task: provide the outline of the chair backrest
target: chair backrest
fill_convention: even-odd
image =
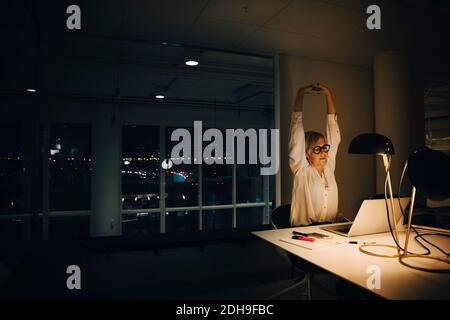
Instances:
[[[273,210],[271,219],[272,225],[275,229],[291,228],[290,221],[290,212],[291,204],[285,204],[287,205],[282,205]],[[287,256],[293,265],[300,269],[305,269],[306,266],[305,261],[291,253],[283,251]]]
[[[274,228],[277,229],[289,228],[291,227],[290,222],[290,212],[291,204],[285,204],[287,205],[282,205],[276,208],[272,211],[271,221]]]

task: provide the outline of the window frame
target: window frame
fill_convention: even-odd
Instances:
[[[232,165],[232,202],[228,204],[214,205],[203,205],[202,197],[203,193],[203,173],[202,164],[192,164],[198,167],[198,178],[199,184],[197,190],[197,194],[198,202],[196,206],[176,207],[167,207],[165,197],[161,196],[165,193],[166,177],[165,170],[161,170],[159,175],[160,181],[160,196],[159,200],[160,204],[159,208],[137,209],[122,209],[122,214],[145,213],[149,214],[154,213],[160,213],[160,234],[166,233],[166,215],[171,212],[184,211],[198,211],[198,231],[203,231],[203,210],[209,210],[232,209],[232,229],[237,229],[237,208],[256,208],[263,207],[262,221],[261,225],[267,225],[270,221],[270,210],[273,203],[269,200],[270,186],[269,176],[263,176],[263,202],[241,203],[237,203],[236,198],[236,181],[237,165],[235,161]],[[169,125],[159,125],[160,149],[160,155],[165,155],[167,146],[166,131],[167,127],[172,127]],[[165,159],[159,159],[161,163]],[[142,124],[132,124],[135,125],[144,125]],[[126,125],[131,125],[127,123]]]

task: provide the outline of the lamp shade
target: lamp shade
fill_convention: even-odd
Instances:
[[[431,200],[439,201],[444,200],[450,197],[450,156],[444,153],[424,147],[414,151],[409,158],[408,163],[408,176],[413,186],[415,186],[418,191]]]
[[[351,141],[348,152],[354,154],[387,154],[391,155],[394,154],[394,147],[390,139],[383,135],[375,133],[365,133],[357,136]]]

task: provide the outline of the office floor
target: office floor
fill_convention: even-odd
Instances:
[[[93,258],[91,267],[85,264],[85,279],[82,292],[74,296],[67,292],[49,289],[48,294],[54,298],[109,299],[130,299],[197,300],[262,300],[285,288],[291,286],[299,275],[297,271],[292,279],[290,262],[272,246],[262,241],[250,241],[244,248],[235,244],[221,245],[216,248],[210,247],[202,254],[196,249],[180,249],[172,254],[170,249],[157,258],[151,254],[144,257],[140,253],[135,253],[139,260],[130,253],[123,256],[114,256],[110,261],[102,255]],[[41,265],[20,265],[19,261],[0,261],[0,288],[7,291],[11,289],[30,287],[34,278],[36,295],[42,299],[42,289],[51,270],[51,262]],[[311,284],[311,300],[328,300],[337,299],[336,289],[337,277],[327,273],[314,274]],[[304,287],[299,287],[283,295],[279,299],[304,299]],[[210,264],[217,261],[217,256],[226,254],[236,254],[236,259],[221,260],[221,264]],[[189,266],[189,260],[197,259],[201,265]],[[26,297],[21,290],[16,290],[16,298]],[[193,272],[201,267],[203,272]],[[44,279],[42,284],[38,279]],[[208,255],[212,260],[207,261]],[[222,265],[228,261],[229,265]],[[154,273],[159,269],[161,273]],[[32,298],[34,293],[30,291]]]
[[[199,295],[194,298],[204,299],[202,298],[211,299],[256,299],[254,300],[264,299],[288,287],[294,283],[291,279],[285,279],[257,285],[239,288],[234,290],[223,290],[209,293],[206,295]],[[312,283],[311,294],[311,299],[318,300],[332,300],[337,299],[335,291],[335,283],[336,279],[330,275],[318,275]],[[304,294],[305,287],[299,287],[279,297],[279,299],[288,300],[294,300],[305,299]]]
[[[143,284],[138,287],[123,287],[116,290],[109,290],[105,292],[100,291],[93,295],[96,298],[106,299],[110,298],[127,299],[160,299],[219,300],[262,300],[281,290],[290,286],[294,283],[290,276],[290,266],[287,264],[286,266],[277,270],[268,270],[265,272],[259,272],[252,275],[247,274],[240,276],[227,277],[211,279],[208,282],[200,277],[196,279],[194,278],[189,282],[169,284],[167,281],[162,285]],[[332,300],[337,299],[335,288],[337,280],[335,277],[329,274],[319,274],[315,276],[311,286],[311,299],[318,300]],[[278,299],[289,300],[295,300],[304,299],[304,287],[301,286],[283,295]]]

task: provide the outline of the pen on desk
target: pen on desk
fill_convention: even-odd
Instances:
[[[292,234],[299,236],[309,236],[309,234],[296,231],[292,231]]]
[[[362,242],[362,244],[366,245],[371,244],[376,244],[376,242]],[[358,244],[358,241],[350,241],[347,243],[352,244]]]

